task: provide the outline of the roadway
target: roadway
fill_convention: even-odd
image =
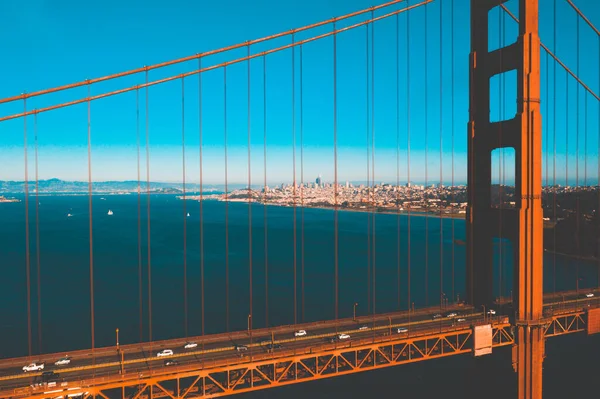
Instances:
[[[366,339],[380,339],[391,334],[398,335],[398,328],[407,328],[409,333],[399,333],[407,337],[412,337],[453,328],[465,328],[485,321],[486,315],[467,306],[453,305],[443,309],[442,317],[434,320],[433,315],[440,312],[440,306],[408,312],[397,312],[373,316],[360,316],[355,321],[351,318],[278,327],[274,328],[209,335],[202,337],[191,337],[146,343],[125,345],[87,350],[40,355],[29,358],[0,359],[0,392],[26,387],[34,383],[40,372],[24,373],[21,368],[32,361],[45,362],[45,371],[53,371],[59,374],[59,382],[76,382],[101,377],[120,375],[121,368],[128,375],[149,375],[167,367],[174,369],[187,368],[193,363],[205,368],[213,364],[232,364],[252,358],[268,356],[277,357],[283,352],[308,353],[313,350],[323,350],[324,346],[333,347],[360,342]],[[561,301],[546,301],[545,310],[555,313],[583,308],[591,305],[600,306],[600,299],[597,294],[594,298],[582,298],[580,292],[561,294]],[[71,364],[64,366],[55,366],[53,362],[66,355],[71,357]],[[350,338],[332,343],[328,340],[340,333],[350,334]],[[170,348],[175,354],[165,357],[156,357],[157,352]],[[295,338],[294,331],[305,329],[308,335]],[[184,349],[185,343],[190,341],[199,344],[196,348]],[[165,366],[165,360],[175,360],[179,365]],[[247,351],[239,352],[235,349],[237,345],[247,346]],[[269,350],[267,344],[281,344],[280,348]],[[458,314],[453,317],[444,317],[451,312]]]

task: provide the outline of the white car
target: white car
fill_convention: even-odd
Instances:
[[[457,315],[457,313],[453,312],[449,313],[445,316],[448,318],[456,317]]]
[[[60,366],[70,364],[71,360],[71,358],[67,356],[65,356],[54,363],[55,365]]]
[[[459,318],[458,317],[457,322],[464,322],[467,320],[464,318]]]
[[[22,368],[24,372],[32,371],[36,371],[43,370],[44,368],[44,363],[39,363],[39,364],[35,362],[25,366]]]
[[[300,331],[296,331],[294,334],[295,337],[306,336],[307,334],[308,333],[304,330],[298,330]]]
[[[187,342],[184,346],[185,349],[188,349],[195,348],[199,345],[195,342]]]
[[[586,296],[587,298],[591,298],[595,296],[594,295],[593,293],[587,293]]]
[[[397,331],[399,333],[408,333],[408,329],[406,328],[398,328]]]
[[[366,325],[362,325],[364,326],[359,327],[359,330],[367,330],[369,327]]]
[[[350,337],[350,335],[348,334],[342,333],[344,334],[339,334],[338,337],[340,340],[346,339],[349,339]]]
[[[489,309],[487,312],[488,315],[495,315],[496,313],[497,312],[493,309]]]
[[[157,353],[156,357],[170,356],[174,354],[173,350],[169,349],[165,349]]]

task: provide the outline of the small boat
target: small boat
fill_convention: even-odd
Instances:
[[[69,213],[68,212],[67,217],[72,217],[73,215]]]
[[[111,215],[113,215],[113,211],[111,210],[109,210],[107,214],[110,216]]]
[[[188,211],[187,216],[188,217],[190,217],[190,213]]]

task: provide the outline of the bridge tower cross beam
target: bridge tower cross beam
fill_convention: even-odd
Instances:
[[[542,161],[541,142],[540,85],[540,41],[538,32],[539,0],[519,0],[519,34],[516,43],[488,52],[488,37],[489,11],[508,0],[471,0],[470,102],[468,132],[468,196],[467,219],[467,298],[474,306],[489,305],[493,302],[493,254],[492,239],[501,235],[511,241],[513,250],[513,303],[517,328],[517,345],[513,351],[513,362],[517,368],[519,398],[542,398],[542,364],[544,348],[542,313],[543,299],[543,218],[541,202],[541,165]],[[515,209],[503,209],[491,208],[491,154],[494,149],[512,147],[515,152]],[[515,69],[517,76],[517,113],[514,119],[490,122],[490,78],[495,75]]]

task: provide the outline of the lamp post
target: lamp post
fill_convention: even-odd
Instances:
[[[252,334],[251,333],[251,317],[252,317],[249,313],[247,320],[247,325],[248,335]]]
[[[356,303],[355,301],[353,308],[353,321],[356,321],[356,308],[358,305],[357,301]]]
[[[116,344],[118,350],[119,348],[119,330],[120,329],[116,328]]]

